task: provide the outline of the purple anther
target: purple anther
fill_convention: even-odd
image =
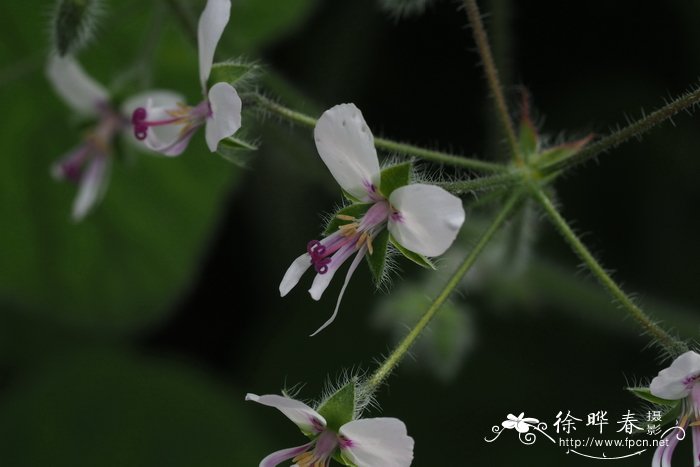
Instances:
[[[312,259],[312,263],[317,273],[324,274],[328,272],[328,265],[332,259],[329,257],[317,257]]]
[[[326,251],[325,245],[324,247],[319,240],[312,240],[307,243],[307,250],[308,254],[312,256],[312,263],[316,259],[320,259]]]
[[[140,107],[136,109],[135,109],[132,115],[132,123],[135,124],[143,122],[146,118],[147,116],[147,112],[145,108],[141,107]]]

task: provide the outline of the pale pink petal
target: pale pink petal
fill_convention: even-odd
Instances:
[[[207,144],[211,152],[217,151],[218,143],[223,139],[232,136],[241,126],[241,116],[242,102],[235,89],[228,83],[218,82],[210,90],[208,96],[209,103],[211,110],[211,117],[207,118],[205,135]]]
[[[320,156],[340,186],[347,192],[358,199],[366,201],[371,200],[370,193],[374,192],[379,188],[380,176],[380,169],[373,136],[364,119],[360,110],[353,104],[340,104],[328,110],[319,118],[314,131],[316,146]]]
[[[700,375],[700,355],[694,351],[689,351],[676,358],[668,368],[661,370],[657,376],[653,379],[650,385],[650,390],[653,395],[666,399],[675,400],[686,397],[690,391],[688,384],[688,380]]]
[[[364,257],[367,251],[366,247],[362,247],[358,252],[355,258],[351,264],[347,272],[345,280],[338,297],[336,305],[333,313],[331,317],[318,329],[310,336],[314,336],[324,329],[333,322],[337,315],[339,308],[341,302],[345,291],[348,284],[351,278],[359,264]]]
[[[307,444],[300,446],[286,449],[275,452],[267,456],[260,462],[259,467],[274,467],[281,463],[285,461],[293,458],[307,451],[311,447],[313,443],[307,443]]]
[[[419,184],[414,184],[401,187],[393,191],[390,197],[390,202],[398,212],[389,218],[388,229],[396,240],[404,247],[419,254],[427,256],[438,256],[445,252],[454,241],[465,219],[465,213],[460,199],[441,188],[433,185]]]
[[[77,195],[73,205],[72,217],[75,221],[79,221],[83,219],[104,195],[109,181],[108,177],[110,165],[110,159],[108,155],[104,154],[96,154],[89,163],[84,174],[81,177]]]
[[[84,115],[95,116],[99,113],[99,106],[109,100],[108,92],[103,86],[87,75],[77,61],[70,56],[62,57],[54,55],[48,60],[47,75],[56,93],[75,111]]]
[[[268,406],[276,408],[279,410],[301,429],[304,433],[318,433],[326,424],[325,419],[309,406],[300,401],[279,395],[264,395],[260,396],[250,393],[246,395],[245,400],[252,401]]]
[[[216,47],[230,18],[230,14],[231,4],[230,0],[208,0],[199,20],[198,29],[199,64],[200,80],[203,90],[205,90],[207,80],[211,71]]]
[[[339,434],[346,439],[341,441],[341,451],[344,457],[351,461],[358,467],[408,467],[412,463],[414,442],[407,432],[404,423],[394,418],[371,418],[352,421],[340,427]]]

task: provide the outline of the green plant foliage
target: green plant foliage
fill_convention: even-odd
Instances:
[[[165,466],[171,467],[255,465],[271,449],[263,443],[264,437],[250,418],[242,396],[243,392],[220,386],[202,374],[180,364],[123,355],[110,351],[95,349],[82,349],[50,360],[8,388],[0,404],[0,449],[3,465],[18,467],[52,466],[57,467],[142,467]]]

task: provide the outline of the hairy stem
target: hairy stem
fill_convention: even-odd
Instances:
[[[456,167],[489,172],[503,172],[507,170],[507,167],[503,165],[455,155],[451,154],[402,143],[384,138],[375,138],[374,143],[377,148],[406,155],[413,156],[426,160]],[[260,94],[252,94],[258,105],[265,110],[294,123],[311,128],[315,126],[317,121],[315,118],[294,110],[288,108]]]
[[[675,356],[687,350],[687,346],[670,335],[643,312],[612,278],[585,246],[558,211],[548,196],[541,189],[537,188],[533,190],[535,197],[545,210],[550,220],[574,251],[596,277],[603,287],[607,289],[613,297],[656,343],[660,344],[671,356]]]
[[[541,167],[543,172],[550,173],[558,170],[565,169],[584,163],[611,149],[616,147],[632,138],[638,137],[684,110],[689,110],[700,102],[700,86],[684,94],[652,113],[605,137],[590,145],[581,151],[569,157]]]
[[[472,250],[448,281],[442,290],[408,335],[403,339],[375,372],[371,376],[364,385],[368,393],[373,393],[397,366],[438,311],[473,265],[481,252],[506,220],[522,194],[518,191],[512,195],[501,209],[497,216],[490,226],[482,235]]]
[[[452,193],[457,195],[471,192],[497,188],[502,187],[508,187],[522,184],[522,175],[517,172],[505,172],[505,173],[482,177],[474,178],[469,180],[450,182],[437,183],[437,185]]]
[[[468,16],[473,32],[474,37],[482,62],[489,87],[496,106],[497,113],[510,147],[514,161],[518,164],[523,165],[524,161],[520,152],[512,122],[510,116],[501,84],[497,68],[496,68],[486,32],[484,28],[479,9],[475,0],[465,0],[465,4]]]

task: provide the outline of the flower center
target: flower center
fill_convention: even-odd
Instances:
[[[187,133],[192,128],[203,125],[207,118],[212,117],[212,111],[208,100],[203,100],[198,106],[193,107],[178,103],[176,108],[162,110],[165,114],[163,118],[152,120],[148,120],[148,110],[143,107],[136,108],[132,115],[132,123],[135,137],[139,140],[143,140],[147,137],[149,128],[154,127],[170,125],[182,125],[181,134]]]
[[[338,438],[336,434],[330,430],[326,429],[319,436],[315,441],[315,444],[312,450],[301,454],[293,459],[293,462],[300,467],[327,467],[329,464],[333,453],[336,449],[338,445]]]
[[[324,274],[328,272],[330,263],[332,259],[332,255],[342,248],[350,246],[356,252],[365,246],[370,255],[373,254],[373,247],[372,240],[384,228],[391,213],[391,208],[387,201],[379,201],[373,204],[361,219],[342,214],[337,216],[338,219],[349,222],[340,226],[337,232],[331,235],[322,241],[312,240],[307,244],[307,252],[311,258],[311,262],[317,273]]]

